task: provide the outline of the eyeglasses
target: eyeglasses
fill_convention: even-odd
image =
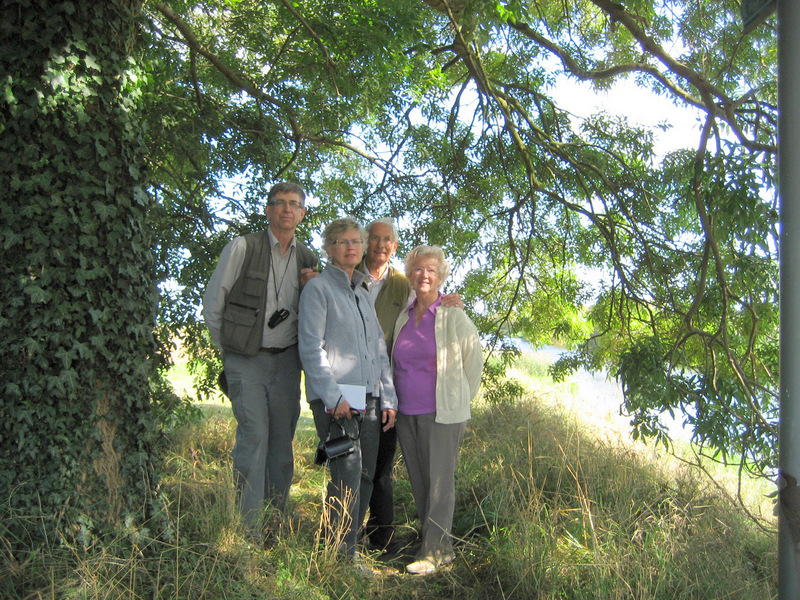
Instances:
[[[363,240],[359,239],[338,239],[332,241],[330,245],[340,247],[351,246],[360,246],[363,244]]]
[[[385,244],[389,244],[394,243],[393,238],[389,237],[382,237],[375,235],[370,235],[368,239],[370,243],[379,243],[383,242]]]
[[[438,276],[438,269],[431,267],[412,267],[412,273],[416,275],[420,275],[424,274],[428,276]]]
[[[303,204],[301,202],[294,200],[290,200],[278,199],[270,202],[269,205],[281,208],[288,206],[293,209],[298,209],[303,208]]]

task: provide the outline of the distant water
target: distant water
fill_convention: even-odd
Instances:
[[[621,410],[624,398],[621,386],[606,370],[593,374],[581,368],[565,381],[572,391],[579,408],[589,416],[594,415],[608,419],[614,419],[620,425],[629,428],[630,418],[622,415]],[[527,342],[516,338],[515,343],[523,353],[528,354],[540,361],[552,364],[568,350],[556,346],[550,345],[534,348]],[[674,439],[691,440],[691,431],[683,426],[683,420],[681,414],[673,418],[668,414],[664,414],[661,419],[667,427],[670,436]]]

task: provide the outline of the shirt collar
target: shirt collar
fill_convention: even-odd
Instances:
[[[381,277],[377,279],[373,277],[366,264],[366,256],[360,264],[360,269],[366,277],[366,281],[371,284],[387,281],[390,273],[391,266],[387,264]]]
[[[428,307],[427,312],[435,313],[437,308],[441,305],[443,295],[442,292],[438,292],[438,296],[436,300]],[[417,299],[415,298],[409,305],[406,310],[410,315],[413,310],[417,304]]]
[[[267,228],[268,233],[270,242],[270,248],[274,249],[276,245],[279,245],[279,242],[271,230]],[[293,236],[290,244],[290,248],[296,248],[296,236]]]
[[[366,277],[371,284],[388,281],[390,268],[388,264],[379,278],[374,278],[370,272],[366,269],[366,264],[364,264],[364,268]]]

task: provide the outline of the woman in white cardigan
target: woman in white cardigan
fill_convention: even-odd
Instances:
[[[395,387],[398,398],[397,431],[409,476],[419,518],[422,525],[422,545],[416,560],[407,566],[408,573],[426,575],[454,559],[451,531],[455,501],[455,473],[459,449],[470,414],[470,404],[479,389],[483,364],[483,353],[477,329],[462,309],[442,306],[440,288],[449,273],[449,266],[440,247],[421,245],[410,252],[405,262],[406,274],[416,295],[415,301],[396,320],[392,359]]]

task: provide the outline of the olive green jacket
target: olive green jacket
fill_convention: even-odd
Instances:
[[[381,327],[384,333],[387,349],[390,358],[393,344],[395,323],[399,314],[407,304],[411,291],[411,286],[405,275],[389,265],[389,275],[377,297],[374,306]],[[366,274],[367,271],[363,262],[357,268]]]

